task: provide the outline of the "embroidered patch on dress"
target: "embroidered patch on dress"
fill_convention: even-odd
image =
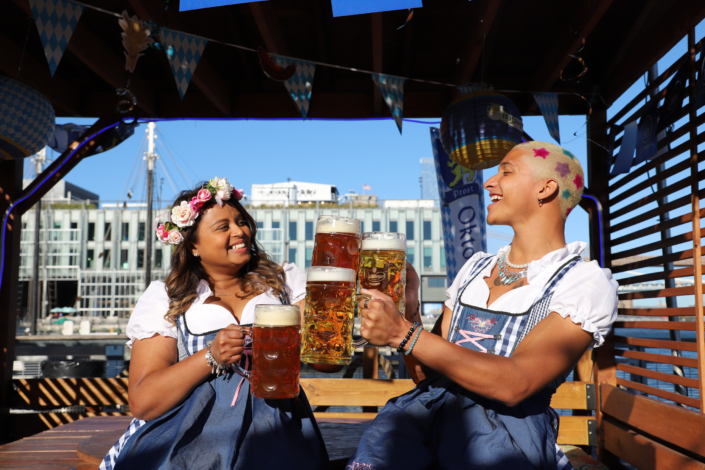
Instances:
[[[567,189],[565,189],[561,194],[564,199],[568,200],[571,196],[571,192]]]
[[[583,179],[580,174],[576,174],[576,175],[573,181],[576,186],[577,189],[579,189],[583,188]]]
[[[539,149],[533,149],[535,155],[533,156],[536,157],[541,157],[545,160],[549,153],[545,148],[541,148]]]
[[[353,462],[353,463],[347,466],[346,465],[346,470],[376,470],[368,464],[362,463]]]
[[[570,169],[568,164],[566,163],[557,163],[555,170],[559,173],[561,177],[566,177],[569,173],[570,175]]]
[[[498,321],[494,318],[488,319],[484,319],[478,318],[473,315],[469,316],[469,322],[472,326],[473,330],[479,333],[485,333],[494,326]]]

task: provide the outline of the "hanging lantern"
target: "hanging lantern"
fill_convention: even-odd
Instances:
[[[489,168],[498,165],[506,154],[516,145],[521,143],[523,128],[522,118],[515,104],[506,97],[493,91],[478,91],[465,94],[450,105],[444,113],[440,128],[440,134],[442,145],[451,159],[463,167],[478,170]]]
[[[55,113],[49,100],[36,90],[23,82],[5,77],[0,77],[0,158],[7,160],[21,159],[35,154],[47,145],[54,133],[55,119]]]

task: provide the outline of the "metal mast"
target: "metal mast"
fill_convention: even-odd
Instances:
[[[30,335],[36,334],[36,323],[41,314],[39,280],[40,252],[39,248],[40,238],[41,208],[41,198],[35,205],[34,242],[32,273],[32,281],[30,285],[29,297],[33,307],[29,311]],[[40,175],[43,169],[43,165],[46,160],[46,149],[44,148],[35,155],[35,177]]]
[[[145,238],[146,242],[145,257],[144,261],[145,265],[145,289],[149,286],[151,279],[152,251],[152,246],[154,235],[152,231],[153,221],[153,201],[154,163],[157,156],[155,152],[155,130],[156,126],[154,122],[148,122],[148,151],[144,158],[147,160],[147,218]]]

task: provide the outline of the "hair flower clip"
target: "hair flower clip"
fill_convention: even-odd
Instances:
[[[213,198],[220,207],[224,205],[223,201],[228,201],[233,195],[237,201],[243,199],[244,193],[242,189],[235,189],[228,183],[226,178],[220,178],[216,176],[208,182],[205,188],[201,188],[193,198],[189,201],[182,201],[179,205],[172,208],[170,213],[164,213],[157,216],[154,226],[158,239],[165,245],[176,245],[181,243],[184,238],[181,232],[183,228],[189,227],[193,225],[198,217],[204,204]]]

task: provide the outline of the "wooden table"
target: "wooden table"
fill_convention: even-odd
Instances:
[[[91,417],[76,421],[0,447],[0,469],[19,469],[96,470],[109,449],[125,431],[132,418],[123,416],[111,416],[109,417]],[[344,468],[344,462],[353,452],[371,421],[364,419],[338,418],[317,418],[330,458],[334,463],[334,467]]]

